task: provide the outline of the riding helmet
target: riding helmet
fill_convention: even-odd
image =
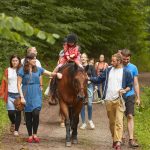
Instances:
[[[77,43],[77,41],[78,39],[76,34],[72,33],[73,34],[69,34],[67,37],[67,43]]]

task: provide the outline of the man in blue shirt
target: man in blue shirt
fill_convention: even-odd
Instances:
[[[134,117],[134,112],[135,96],[137,99],[136,101],[137,105],[140,105],[140,97],[138,77],[138,70],[136,66],[134,64],[130,63],[131,54],[130,50],[126,49],[122,49],[124,50],[121,50],[121,52],[123,59],[124,68],[125,68],[131,72],[133,83],[133,87],[130,91],[126,93],[125,100],[126,110],[125,114],[127,118],[128,131],[129,135],[129,146],[133,148],[138,147],[138,144],[133,140],[134,132],[134,120],[133,115]]]

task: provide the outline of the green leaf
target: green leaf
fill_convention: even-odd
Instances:
[[[37,35],[37,37],[43,40],[46,39],[46,36],[44,31],[39,31]]]
[[[11,17],[7,17],[5,20],[5,27],[9,29],[12,29],[13,27],[13,18]]]
[[[32,25],[31,27],[29,23],[25,23],[25,34],[28,36],[32,36],[34,32]]]
[[[22,31],[23,32],[25,30],[24,26],[24,22],[21,18],[17,17],[15,17],[13,21],[13,28],[18,31]]]
[[[53,45],[54,44],[56,40],[54,39],[52,35],[49,34],[46,41],[51,44]]]
[[[54,33],[55,34],[52,34],[53,37],[57,39],[61,38],[60,37],[59,35]]]

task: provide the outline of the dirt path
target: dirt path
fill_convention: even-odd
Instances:
[[[59,125],[60,118],[58,117],[59,111],[58,106],[49,106],[48,107],[47,102],[45,102],[41,113],[40,120],[40,124],[38,132],[39,137],[42,139],[40,144],[29,144],[25,142],[25,138],[27,137],[27,133],[26,128],[25,126],[21,124],[20,131],[20,137],[15,137],[11,134],[9,132],[5,134],[5,135],[2,140],[0,146],[0,150],[52,150],[50,149],[55,150],[55,149],[59,150],[66,150],[65,143],[65,128],[61,128]],[[90,150],[111,150],[112,140],[111,142],[111,137],[108,125],[108,121],[104,105],[100,104],[94,104],[93,109],[93,120],[96,126],[96,130],[91,130],[88,128],[85,130],[78,130],[79,135],[78,136],[79,143],[76,145],[72,145],[72,147],[67,149],[80,150],[85,150],[83,149]],[[123,150],[129,149],[125,146],[124,145]],[[82,123],[80,122],[79,126]]]
[[[59,125],[60,120],[59,113],[59,107],[57,106],[48,106],[47,102],[45,101],[43,105],[43,108],[41,112],[40,120],[40,124],[38,132],[39,137],[42,139],[40,144],[29,144],[25,142],[26,137],[27,139],[27,134],[26,127],[22,124],[21,123],[20,132],[20,137],[14,137],[11,133],[7,132],[5,134],[0,142],[0,150],[57,150],[66,150],[65,143],[65,128],[61,128]],[[69,150],[71,149],[76,150],[110,150],[112,149],[111,145],[112,145],[111,137],[108,125],[108,120],[106,114],[105,106],[101,104],[94,104],[93,107],[93,120],[96,126],[95,130],[91,130],[88,128],[85,130],[78,130],[78,144],[76,145],[72,145],[72,147],[70,148],[66,148]],[[140,84],[150,86],[150,73],[145,73],[147,74],[140,74]],[[126,145],[121,148],[124,150],[128,150],[127,143],[126,144]],[[81,121],[80,120],[79,126],[81,125]]]

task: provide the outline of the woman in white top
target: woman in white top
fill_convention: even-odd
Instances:
[[[18,97],[19,97],[19,94],[17,86],[17,71],[21,66],[21,59],[16,55],[12,55],[10,59],[10,67],[8,69],[8,97],[6,107],[8,111],[8,115],[11,122],[11,126],[10,131],[15,133],[13,134],[16,136],[20,135],[19,134],[18,132],[21,121],[21,111],[17,111],[15,108],[14,104],[14,100]]]

